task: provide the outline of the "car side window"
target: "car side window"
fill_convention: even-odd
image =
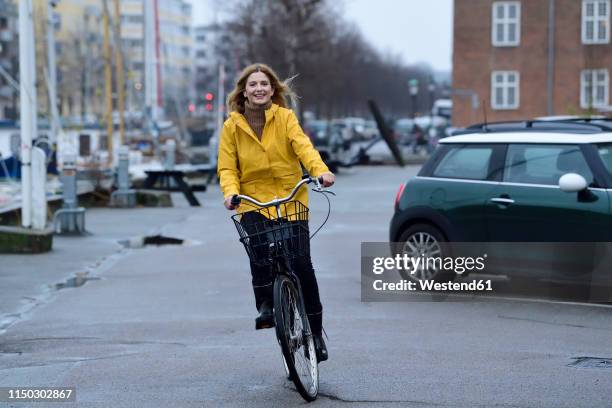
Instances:
[[[598,151],[599,155],[603,162],[607,170],[611,175],[612,173],[612,143],[605,143],[607,144],[602,144],[598,145]]]
[[[577,173],[584,177],[589,185],[593,182],[593,175],[578,145],[548,145],[526,144],[510,144],[507,151],[504,169],[503,182],[549,185],[557,185],[560,177],[567,173]]]
[[[436,167],[432,175],[433,177],[450,178],[457,178],[477,180],[486,180],[488,176],[489,165],[493,151],[493,147],[483,146],[475,146],[463,145],[461,146],[452,146]]]

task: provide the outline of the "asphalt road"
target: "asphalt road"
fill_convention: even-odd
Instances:
[[[38,302],[27,314],[18,315],[0,336],[0,386],[76,386],[77,403],[5,403],[0,406],[157,407],[282,407],[306,405],[285,377],[273,330],[254,331],[255,310],[246,256],[226,210],[222,209],[220,192],[214,190],[199,195],[204,207],[192,209],[179,201],[177,208],[158,210],[91,210],[87,216],[98,221],[89,238],[61,245],[67,256],[103,237],[105,246],[86,260],[99,259],[88,275],[96,278],[77,288],[62,289]],[[612,407],[612,368],[578,368],[570,365],[582,357],[612,357],[612,308],[544,301],[503,300],[436,302],[360,302],[360,244],[365,241],[385,241],[397,186],[418,168],[364,167],[339,175],[330,220],[312,244],[312,253],[324,307],[324,325],[329,336],[330,360],[321,364],[320,398],[309,406],[460,407]],[[190,240],[190,245],[122,249],[108,242],[153,229],[166,235]],[[324,218],[327,208],[326,200],[311,194],[312,226]],[[63,262],[49,255],[38,257],[41,268],[54,269]],[[117,226],[112,234],[107,232],[115,217]]]

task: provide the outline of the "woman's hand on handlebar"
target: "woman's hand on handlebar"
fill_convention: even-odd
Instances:
[[[329,187],[333,185],[335,181],[335,176],[333,173],[329,172],[327,173],[323,173],[323,174],[319,176],[319,180],[322,186],[325,187]]]
[[[233,195],[225,198],[224,202],[224,206],[229,210],[233,210],[239,207],[240,203],[236,204],[232,203],[233,200],[235,196]]]

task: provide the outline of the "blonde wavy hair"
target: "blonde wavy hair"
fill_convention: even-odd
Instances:
[[[244,113],[246,97],[243,94],[246,88],[246,83],[249,76],[255,72],[261,72],[265,74],[269,80],[274,93],[271,98],[272,102],[282,107],[288,108],[288,100],[294,106],[297,96],[291,87],[291,83],[295,76],[285,80],[281,81],[276,73],[268,65],[261,63],[255,63],[244,68],[239,77],[234,88],[228,96],[227,101],[228,112],[235,112]]]

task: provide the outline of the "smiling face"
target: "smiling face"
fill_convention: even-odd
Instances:
[[[252,106],[259,105],[264,105],[268,103],[274,93],[274,90],[267,75],[262,72],[254,72],[248,76],[246,83],[245,90],[243,94]]]

